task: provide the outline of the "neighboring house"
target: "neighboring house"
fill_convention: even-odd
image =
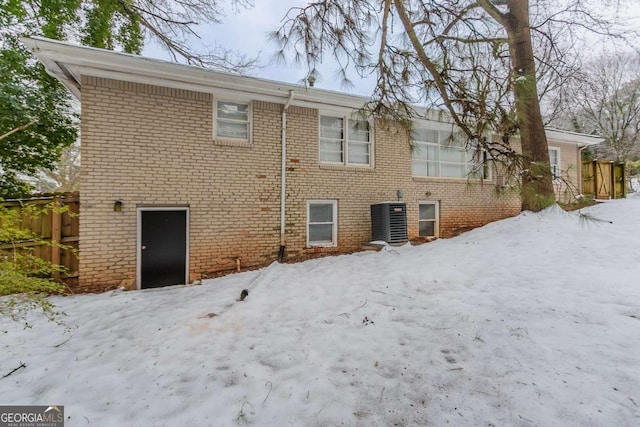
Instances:
[[[553,182],[556,195],[558,201],[568,203],[576,200],[576,196],[582,194],[582,150],[588,147],[601,143],[604,139],[596,136],[549,128],[546,131],[549,149],[550,164],[554,178]]]
[[[353,113],[368,99],[339,93],[248,77],[220,73],[189,66],[42,39],[24,39],[25,44],[30,47],[49,72],[61,80],[82,103],[82,144],[79,290],[97,291],[114,287],[141,288],[188,282],[220,271],[265,265],[276,259],[295,260],[327,253],[344,253],[360,249],[362,244],[371,240],[371,204],[387,201],[405,201],[409,238],[426,239],[450,236],[520,212],[518,192],[505,188],[502,177],[487,168],[479,168],[462,145],[448,144],[452,125],[435,119],[415,121],[412,145],[407,130],[395,122],[364,120]],[[559,150],[557,168],[577,171],[580,165],[576,134],[552,131],[549,138]]]

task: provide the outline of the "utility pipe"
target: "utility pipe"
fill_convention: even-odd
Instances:
[[[278,262],[282,262],[285,254],[286,240],[286,230],[285,226],[286,210],[286,138],[287,134],[286,130],[287,124],[287,111],[295,95],[294,90],[289,90],[289,96],[283,107],[282,114],[282,126],[281,149],[281,173],[280,218],[280,245],[278,255]]]
[[[579,172],[577,182],[578,180],[578,186],[580,196],[581,195],[583,195],[583,180],[582,159],[582,151],[590,146],[591,145],[586,145],[582,147],[579,147],[578,152],[578,157],[577,161],[579,166],[578,169]]]

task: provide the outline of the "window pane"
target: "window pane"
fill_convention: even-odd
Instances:
[[[343,139],[343,119],[341,118],[325,116],[321,116],[321,126],[320,133],[322,138]]]
[[[370,147],[368,143],[354,143],[350,142],[348,147],[349,151],[348,162],[354,164],[369,164],[369,147]]]
[[[439,133],[440,138],[439,140],[439,144],[444,147],[448,147],[465,148],[466,144],[466,140],[464,136],[458,132],[453,133],[449,132],[441,131]]]
[[[248,126],[249,126],[247,122],[229,122],[221,120],[218,123],[216,132],[218,137],[226,137],[244,139],[248,139]]]
[[[218,118],[223,119],[228,119],[242,121],[248,121],[248,104],[241,104],[229,102],[223,102],[219,101],[217,114]]]
[[[437,145],[428,145],[427,144],[426,149],[427,160],[432,160],[436,161],[439,160],[439,150]]]
[[[412,140],[423,142],[438,143],[438,133],[439,132],[423,128],[413,128],[412,131]]]
[[[422,220],[435,220],[435,204],[420,204],[419,207],[419,219]]]
[[[443,177],[466,178],[466,164],[461,164],[441,163],[441,176]]]
[[[412,153],[414,159],[431,160],[438,160],[438,146],[433,144],[421,144],[419,143],[414,145]]]
[[[342,152],[342,141],[340,140],[325,139],[321,139],[320,143],[321,143],[320,149],[323,151]]]
[[[467,176],[474,179],[479,179],[484,178],[485,169],[484,165],[480,164],[469,163],[467,167],[468,171],[467,172]]]
[[[366,165],[370,164],[369,163],[369,158],[368,154],[350,154],[349,159],[349,164]]]
[[[349,120],[349,140],[367,142],[369,141],[369,124],[367,121],[353,120]]]
[[[336,129],[329,127],[321,127],[321,138],[326,138],[338,140],[342,140],[343,138],[343,134],[342,129]]]
[[[343,163],[342,152],[337,152],[321,151],[320,156],[320,161],[324,162]]]
[[[333,222],[333,204],[310,204],[309,209],[310,216],[309,221],[310,223],[325,222]]]
[[[439,163],[437,162],[427,162],[427,176],[431,176],[435,177],[440,176],[439,169]]]
[[[435,235],[435,221],[420,221],[419,224],[419,236],[426,237],[434,237]]]
[[[320,160],[328,162],[343,162],[342,141],[330,140],[321,139],[320,144]]]
[[[421,160],[413,160],[412,172],[413,176],[426,176],[435,177],[439,176],[438,167],[438,163],[429,161],[430,162],[425,162]]]
[[[309,243],[333,243],[333,224],[309,224]]]
[[[412,168],[412,172],[413,176],[427,176],[427,163],[419,160],[413,160]]]
[[[554,148],[550,148],[549,151],[550,164],[552,176],[555,179],[559,177],[559,150]]]
[[[466,163],[466,151],[456,148],[449,148],[441,147],[440,154],[442,162],[443,161],[449,162]]]
[[[475,149],[470,149],[468,150],[467,151],[467,161],[470,162],[478,161],[482,159],[483,157],[483,152]]]

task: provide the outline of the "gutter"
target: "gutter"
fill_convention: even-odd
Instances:
[[[282,125],[281,148],[281,184],[280,207],[280,244],[277,261],[282,262],[284,258],[286,245],[286,228],[285,224],[286,212],[286,154],[287,119],[287,111],[295,95],[294,90],[290,89],[289,92],[289,96],[283,107],[282,114]]]

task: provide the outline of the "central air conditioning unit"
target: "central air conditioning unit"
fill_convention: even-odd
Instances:
[[[405,243],[408,239],[407,227],[406,206],[405,202],[385,202],[371,205],[371,214],[372,236],[372,241],[384,241],[388,243]]]

